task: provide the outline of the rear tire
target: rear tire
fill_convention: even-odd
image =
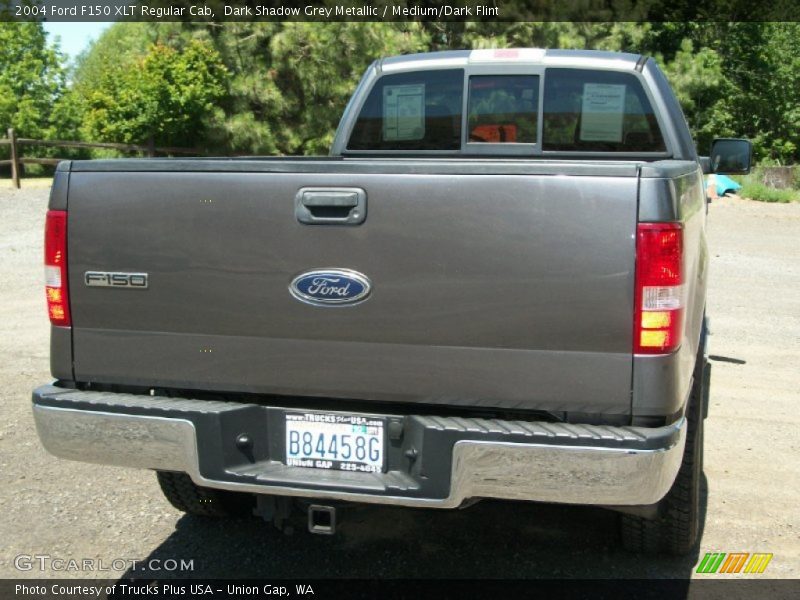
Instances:
[[[703,468],[703,425],[705,413],[704,405],[706,400],[706,361],[701,348],[695,369],[693,385],[687,410],[687,437],[682,463],[674,483],[664,498],[660,501],[658,517],[652,520],[632,515],[621,515],[621,534],[623,547],[627,550],[638,553],[684,555],[693,550],[698,542],[700,527],[700,485]]]
[[[188,514],[205,517],[225,518],[230,517],[240,517],[251,515],[255,504],[254,497],[249,494],[230,492],[197,486],[186,473],[158,471],[157,476],[159,484],[164,495],[172,506]]]

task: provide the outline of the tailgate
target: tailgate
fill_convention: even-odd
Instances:
[[[75,377],[80,381],[210,390],[433,403],[479,407],[630,413],[634,248],[637,196],[637,176],[560,176],[528,174],[475,174],[466,164],[460,173],[336,173],[336,161],[321,161],[299,172],[72,172],[69,196],[69,259]],[[324,189],[350,188],[365,191],[367,220],[352,226],[301,224],[295,214],[295,195],[304,187]],[[296,276],[312,269],[347,269],[365,275],[371,284],[370,296],[355,305],[317,306],[299,300],[288,288]],[[148,289],[86,286],[86,271],[148,274]]]

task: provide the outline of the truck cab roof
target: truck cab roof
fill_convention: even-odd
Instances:
[[[641,69],[647,57],[638,54],[588,50],[562,50],[531,48],[515,48],[513,49],[489,49],[463,50],[413,54],[385,58],[376,62],[376,66],[380,72],[391,72],[409,70],[464,67],[477,64],[506,65],[518,65],[522,64],[542,66],[574,67],[578,66],[595,69],[634,70]]]

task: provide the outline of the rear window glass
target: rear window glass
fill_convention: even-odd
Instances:
[[[539,90],[539,76],[508,75],[510,76],[474,76],[469,79],[468,141],[472,143],[537,143],[537,122]]]
[[[567,69],[547,69],[545,77],[543,131],[543,151],[635,152],[665,152],[665,144],[653,110],[638,79],[632,74],[606,71]]]
[[[461,145],[461,126],[464,73],[463,69],[452,69],[394,74],[382,77],[374,86],[361,110],[349,140],[348,149],[355,150],[459,150]]]

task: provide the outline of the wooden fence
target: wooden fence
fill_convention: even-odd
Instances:
[[[156,147],[152,144],[146,145],[70,141],[48,140],[40,140],[16,137],[15,129],[10,128],[7,133],[8,137],[0,140],[0,145],[10,145],[10,160],[0,160],[0,166],[10,165],[12,181],[15,188],[20,188],[20,167],[26,164],[55,165],[62,160],[68,160],[60,158],[30,158],[21,156],[19,150],[21,146],[37,146],[75,148],[92,148],[111,149],[129,152],[141,152],[150,157],[160,154],[202,155],[206,154],[202,151],[197,149],[169,147]]]

